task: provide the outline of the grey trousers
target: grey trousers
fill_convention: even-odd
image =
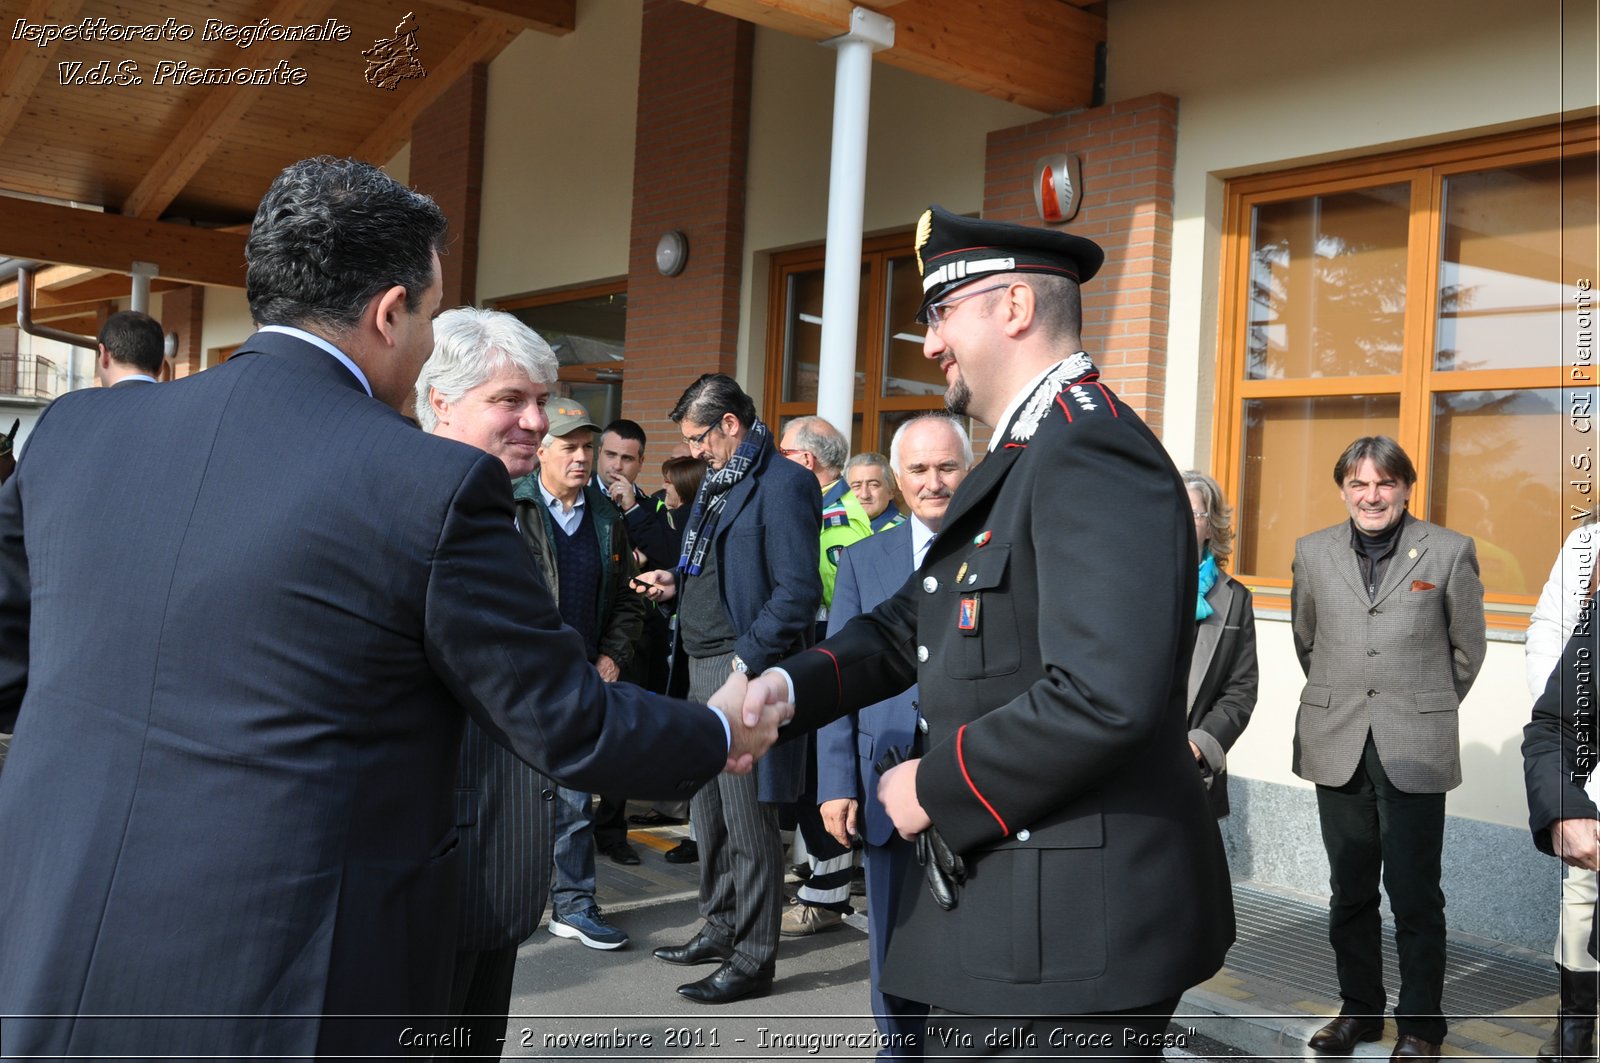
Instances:
[[[698,790],[691,803],[690,816],[700,855],[699,907],[710,937],[733,948],[733,964],[745,974],[771,973],[774,969],[783,901],[782,852],[776,807],[758,801],[755,773],[739,776],[721,774]],[[710,697],[730,676],[732,653],[709,658],[689,658],[689,697],[702,701]]]

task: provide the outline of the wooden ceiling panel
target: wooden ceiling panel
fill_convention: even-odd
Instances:
[[[34,211],[0,199],[0,253],[121,268],[141,243],[157,247],[183,278],[208,283],[234,283],[239,233],[220,243],[172,221],[193,221],[205,226],[246,226],[265,188],[284,165],[313,153],[352,155],[382,164],[408,142],[415,117],[475,62],[490,61],[520,33],[578,34],[577,0],[213,0],[7,0],[0,43],[0,190],[103,206],[107,213]],[[876,57],[883,62],[1048,112],[1090,103],[1096,49],[1105,37],[1104,4],[1091,0],[862,0],[896,20],[896,46]],[[808,39],[831,37],[847,29],[852,0],[684,0]],[[409,8],[424,78],[401,79],[391,91],[367,82],[365,50],[390,37]],[[17,29],[17,20],[28,26],[74,30],[85,25],[157,27],[153,40],[53,40],[42,46]],[[278,69],[280,61],[295,84],[196,84],[174,76],[174,69]],[[342,40],[285,41],[266,36],[240,48],[237,30],[258,28],[264,18],[272,27],[320,25],[328,18],[348,32]],[[73,258],[63,231],[76,239],[102,241]],[[234,40],[208,33],[207,19],[235,29]]]

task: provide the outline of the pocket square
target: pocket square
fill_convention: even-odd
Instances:
[[[1436,589],[1434,584],[1421,580],[1414,580],[1411,585],[1411,591],[1426,591]]]

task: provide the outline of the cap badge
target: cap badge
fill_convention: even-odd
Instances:
[[[921,253],[922,249],[931,238],[933,217],[931,209],[924,211],[918,221],[914,243],[914,253],[918,266],[919,274],[926,275],[926,269]]]

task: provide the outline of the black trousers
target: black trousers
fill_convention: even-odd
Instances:
[[[1331,868],[1329,938],[1335,952],[1343,1014],[1383,1016],[1386,1003],[1381,957],[1380,876],[1394,915],[1401,984],[1395,1011],[1397,1029],[1433,1043],[1443,1041],[1446,1031],[1442,1000],[1446,955],[1445,899],[1440,883],[1445,804],[1444,793],[1413,794],[1399,790],[1389,781],[1369,734],[1356,774],[1340,787],[1317,786],[1319,820]]]
[[[451,993],[451,1012],[455,1017],[448,1025],[465,1033],[460,1042],[439,1056],[500,1059],[503,1049],[518,947],[514,945],[500,949],[480,951],[457,951]]]
[[[1104,1015],[1024,1016],[1013,1017],[968,1015],[931,1008],[923,1041],[924,1058],[1030,1057],[1124,1059],[1163,1058],[1165,1046],[1182,1047],[1182,1041],[1169,1037],[1168,1026],[1180,998],[1174,997],[1153,1004]]]

